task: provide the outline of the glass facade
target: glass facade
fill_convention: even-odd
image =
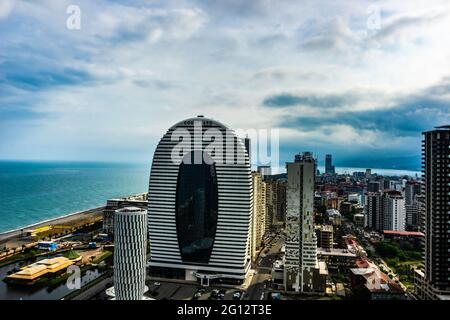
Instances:
[[[218,214],[218,193],[217,180],[215,166],[212,159],[207,153],[200,151],[194,151],[189,153],[184,157],[179,169],[176,200],[176,220],[178,240],[181,256],[183,262],[200,263],[208,263],[210,258],[213,246],[216,230]],[[202,159],[199,164],[197,159]]]

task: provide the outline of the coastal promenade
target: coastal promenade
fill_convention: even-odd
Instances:
[[[34,229],[45,226],[56,226],[60,225],[69,226],[78,226],[89,223],[95,222],[102,219],[102,214],[105,206],[95,208],[70,214],[52,219],[47,220],[34,224],[30,225],[14,230],[5,232],[0,234],[0,245],[8,242],[12,242],[21,238],[23,231],[31,229]]]

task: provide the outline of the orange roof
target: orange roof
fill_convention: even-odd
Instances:
[[[417,236],[422,237],[425,235],[421,232],[404,231],[390,230],[384,230],[383,232],[384,234],[393,235],[410,236]]]

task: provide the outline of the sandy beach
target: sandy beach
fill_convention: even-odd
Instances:
[[[59,225],[72,226],[94,221],[102,218],[103,209],[106,207],[102,206],[84,211],[78,212],[47,220],[34,224],[26,226],[18,229],[5,232],[0,234],[0,244],[2,244],[11,241],[17,240],[20,238],[22,231],[33,229],[44,226],[54,226]]]

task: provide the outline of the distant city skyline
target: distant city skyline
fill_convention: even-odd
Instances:
[[[419,169],[421,132],[450,122],[450,75],[446,67],[450,50],[450,39],[441,31],[450,29],[450,3],[440,0],[415,2],[413,6],[402,1],[349,1],[337,3],[333,1],[227,1],[205,2],[194,0],[174,1],[76,1],[80,11],[80,28],[67,28],[72,1],[25,1],[5,0],[0,3],[0,125],[0,159],[42,160],[125,161],[149,162],[161,134],[173,121],[201,114],[221,121],[236,129],[280,128],[280,162],[284,163],[301,150],[313,150],[322,162],[326,153],[332,154],[336,166],[377,167],[411,169]]]

